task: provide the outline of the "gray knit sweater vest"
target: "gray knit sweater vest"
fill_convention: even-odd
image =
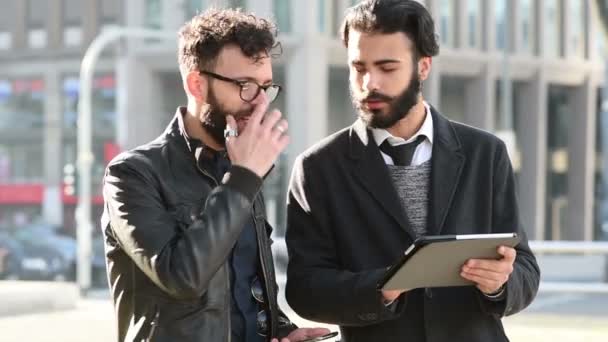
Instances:
[[[411,166],[403,166],[387,165],[395,188],[399,196],[409,224],[411,229],[416,233],[416,238],[426,234],[426,230],[429,196],[428,197],[431,168],[431,160],[419,165]]]

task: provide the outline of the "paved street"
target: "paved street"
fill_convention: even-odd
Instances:
[[[539,297],[537,302],[525,312],[512,318],[506,318],[505,323],[507,333],[512,342],[557,342],[561,341],[574,342],[608,342],[608,296],[592,295],[552,295]],[[21,342],[25,341],[48,342],[103,342],[114,341],[113,313],[110,302],[103,291],[91,298],[80,301],[76,310],[16,316],[0,318],[1,342]],[[593,308],[588,314],[581,313],[585,307]],[[312,324],[295,318],[302,326]]]

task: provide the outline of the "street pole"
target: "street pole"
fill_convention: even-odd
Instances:
[[[157,39],[176,39],[176,32],[134,28],[115,27],[103,32],[97,36],[88,48],[81,63],[80,74],[80,96],[78,104],[77,139],[77,165],[79,181],[78,192],[78,202],[76,212],[77,234],[77,283],[82,295],[91,287],[92,234],[93,224],[91,219],[92,181],[91,173],[94,157],[92,150],[92,89],[95,66],[100,55],[104,48],[110,44],[122,38],[128,37],[144,39],[148,38]]]

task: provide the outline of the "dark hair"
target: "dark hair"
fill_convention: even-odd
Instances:
[[[399,32],[405,33],[412,41],[415,47],[414,56],[416,60],[420,57],[429,57],[436,56],[439,52],[439,48],[433,20],[430,14],[423,5],[413,0],[366,0],[347,10],[346,15],[341,28],[342,40],[347,48],[350,29],[366,33],[382,33],[387,34]]]
[[[274,48],[280,45],[274,41],[278,33],[276,27],[272,22],[249,13],[245,13],[238,9],[218,9],[212,8],[195,16],[180,29],[179,35],[178,59],[180,67],[189,70],[201,70],[214,64],[222,48],[229,44],[234,44],[238,46],[245,56],[255,59],[260,59],[269,56]]]

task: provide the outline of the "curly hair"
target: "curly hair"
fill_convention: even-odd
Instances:
[[[190,71],[212,66],[215,62],[222,48],[230,43],[239,46],[245,56],[258,60],[269,56],[272,50],[279,45],[276,41],[277,31],[275,24],[267,20],[248,13],[244,13],[239,9],[220,9],[212,8],[195,16],[181,28],[179,32],[178,61],[181,68]]]
[[[419,2],[412,0],[366,0],[353,7],[348,9],[341,28],[342,40],[343,44],[348,48],[349,31],[352,29],[362,32],[369,33],[375,32],[387,34],[398,32],[403,32],[411,39],[414,44],[415,48],[413,56],[416,60],[420,57],[431,57],[436,56],[439,52],[439,48],[433,20],[429,12]]]

